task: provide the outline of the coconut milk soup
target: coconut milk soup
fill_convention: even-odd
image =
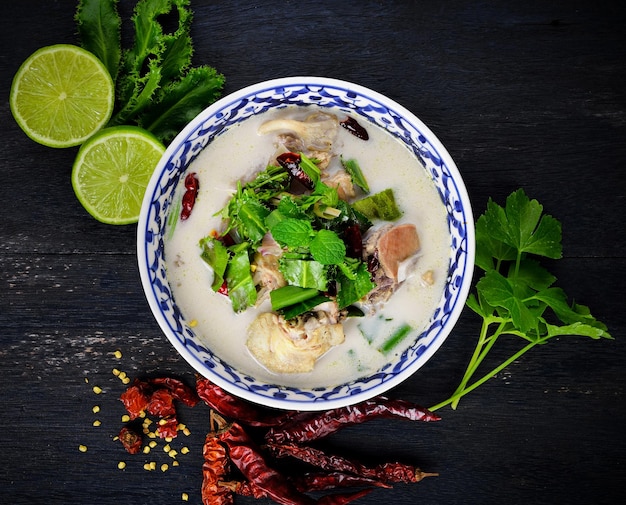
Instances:
[[[318,360],[312,373],[278,374],[270,372],[257,362],[246,347],[247,328],[261,311],[270,311],[269,302],[237,314],[233,312],[229,299],[211,289],[213,275],[211,269],[200,256],[199,241],[211,232],[222,228],[221,218],[214,215],[226,205],[240,181],[246,182],[265,169],[276,149],[273,135],[258,135],[259,126],[266,121],[284,116],[302,119],[315,110],[310,107],[292,107],[255,116],[240,123],[218,137],[193,161],[187,172],[196,172],[199,182],[199,193],[191,215],[186,221],[169,219],[170,228],[166,230],[165,253],[168,278],[177,304],[194,331],[217,356],[244,374],[249,374],[261,381],[300,388],[331,387],[372,373],[410,346],[426,327],[443,292],[450,257],[450,240],[444,206],[427,172],[405,145],[383,130],[359,118],[359,123],[368,130],[369,141],[359,139],[341,127],[332,150],[338,158],[357,160],[373,194],[391,187],[402,216],[393,224],[410,223],[416,225],[420,243],[419,257],[413,272],[375,315],[348,318],[344,323],[345,341],[331,349]],[[182,183],[173,197],[178,201],[182,198]],[[408,327],[411,331],[403,338],[399,338]],[[336,112],[340,120],[345,118],[345,114]],[[391,345],[390,340],[398,340],[397,345]]]

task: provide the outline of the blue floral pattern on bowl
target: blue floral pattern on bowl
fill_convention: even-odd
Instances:
[[[339,80],[311,77],[293,77],[269,81],[245,88],[218,101],[195,118],[171,143],[155,172],[145,194],[138,230],[138,258],[144,290],[153,313],[167,337],[182,356],[200,373],[232,393],[255,402],[278,408],[309,410],[325,409],[353,403],[380,394],[401,382],[418,370],[437,350],[449,334],[463,309],[471,281],[474,261],[474,234],[471,208],[463,181],[451,157],[431,131],[409,111],[385,97],[364,87]],[[428,327],[402,355],[373,374],[335,387],[303,389],[262,382],[235,369],[215,355],[198,340],[174,301],[166,276],[164,253],[164,239],[167,218],[176,186],[189,165],[207,144],[230,127],[266,110],[294,105],[307,106],[311,104],[357,115],[385,129],[406,144],[420,160],[430,175],[446,207],[451,247],[447,281],[444,292]]]

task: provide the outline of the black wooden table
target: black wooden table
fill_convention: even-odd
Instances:
[[[509,193],[521,187],[563,224],[564,259],[549,263],[560,287],[608,325],[615,341],[563,337],[531,352],[464,399],[457,410],[441,409],[442,422],[430,425],[381,421],[349,429],[331,442],[337,449],[370,461],[399,458],[441,475],[416,484],[375,491],[357,504],[611,504],[623,488],[626,420],[626,306],[623,293],[626,270],[626,176],[626,9],[623,2],[537,1],[510,2],[432,1],[193,1],[195,64],[211,64],[227,76],[226,93],[265,79],[301,74],[341,78],[375,89],[407,107],[435,131],[455,159],[466,182],[476,216],[483,212],[490,196],[501,204]],[[9,112],[8,97],[12,78],[20,63],[38,47],[56,43],[76,43],[73,0],[18,0],[0,6],[0,158],[2,182],[0,192],[0,502],[8,504],[176,504],[187,492],[190,503],[200,504],[201,446],[208,427],[208,408],[181,408],[180,416],[192,432],[173,441],[178,467],[160,443],[148,454],[128,457],[114,438],[122,424],[123,407],[117,399],[125,387],[114,369],[133,377],[145,374],[175,375],[193,383],[194,372],[174,351],[151,315],[140,286],[135,253],[135,226],[112,227],[100,224],[86,214],[74,196],[69,178],[76,149],[54,150],[33,143],[20,131]],[[433,406],[455,389],[477,338],[480,322],[466,309],[453,333],[429,363],[389,395]],[[519,343],[510,339],[493,350],[493,360],[510,355]],[[135,2],[120,0],[120,11],[127,18]],[[150,460],[158,464],[154,472],[143,469]],[[237,498],[236,503],[258,503],[251,499]]]

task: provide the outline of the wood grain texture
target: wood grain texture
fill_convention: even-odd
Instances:
[[[457,411],[442,409],[442,422],[429,425],[381,421],[348,430],[326,442],[328,448],[373,461],[400,459],[441,474],[420,483],[377,491],[357,502],[364,504],[610,504],[622,492],[626,417],[626,321],[623,288],[626,275],[624,220],[626,213],[626,34],[626,8],[622,2],[540,1],[509,2],[431,1],[193,1],[195,62],[213,65],[227,77],[226,93],[268,78],[304,74],[341,78],[375,89],[410,109],[437,134],[460,167],[477,216],[491,197],[501,204],[507,194],[521,186],[563,224],[564,259],[550,264],[565,291],[607,324],[616,340],[599,342],[564,337],[532,351],[462,401]],[[0,455],[0,502],[16,504],[173,504],[188,492],[190,503],[200,504],[201,447],[207,428],[208,408],[182,409],[180,415],[193,433],[172,443],[191,450],[166,472],[143,470],[145,461],[172,462],[159,445],[151,454],[128,458],[114,438],[121,426],[123,385],[112,372],[115,367],[133,376],[173,374],[192,382],[195,374],[162,335],[144,299],[135,262],[135,227],[102,226],[87,215],[73,195],[69,177],[76,149],[54,150],[33,144],[11,118],[7,99],[12,78],[21,62],[38,47],[61,42],[76,43],[73,0],[21,0],[0,5],[0,115],[1,217],[0,226]],[[452,392],[474,347],[480,322],[466,310],[452,335],[428,364],[390,394],[432,406]],[[504,340],[489,359],[505,358],[518,343]],[[120,0],[120,11],[127,17],[135,2]],[[237,504],[270,503],[237,497]],[[100,396],[92,392],[94,384],[104,388]],[[127,462],[126,470],[116,468],[120,459]]]

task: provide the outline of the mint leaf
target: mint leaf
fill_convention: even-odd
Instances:
[[[305,220],[290,218],[285,218],[274,225],[270,230],[273,237],[277,242],[288,247],[303,247],[308,246],[311,240],[314,235],[314,231],[310,222]]]
[[[114,82],[117,78],[121,57],[121,20],[117,8],[118,0],[80,0],[75,16],[78,32],[82,47],[92,53],[101,60],[109,72]]]
[[[323,229],[318,231],[310,244],[310,250],[311,254],[315,260],[324,265],[338,265],[342,263],[346,255],[346,246],[336,233],[330,230]]]

